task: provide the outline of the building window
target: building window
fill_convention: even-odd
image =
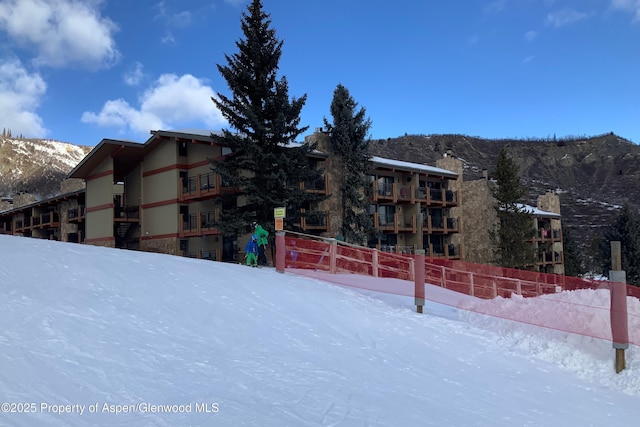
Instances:
[[[178,146],[178,155],[184,157],[188,156],[187,155],[187,142],[185,141],[179,141],[177,142]]]

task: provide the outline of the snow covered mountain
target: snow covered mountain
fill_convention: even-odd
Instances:
[[[71,169],[77,165],[92,148],[51,140],[0,137],[0,195],[10,196],[23,191],[31,193],[43,198],[49,197],[59,193],[60,189],[60,183]]]

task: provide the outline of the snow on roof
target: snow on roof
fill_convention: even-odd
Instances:
[[[518,208],[523,209],[527,212],[534,216],[539,217],[560,218],[561,216],[560,214],[542,210],[536,207],[524,204],[517,204]]]
[[[384,158],[376,156],[371,157],[371,161],[380,165],[383,165],[399,169],[418,172],[424,172],[428,173],[441,175],[454,178],[459,177],[456,173],[445,169],[434,167],[426,165],[391,159]]]

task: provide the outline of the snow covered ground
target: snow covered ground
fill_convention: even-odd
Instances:
[[[422,315],[414,312],[413,299],[334,285],[289,273],[162,255],[0,235],[0,426],[419,426],[635,426],[640,418],[640,358],[636,345],[627,350],[627,370],[615,375],[611,342],[563,333],[459,310],[444,304],[428,303]],[[561,316],[555,309],[544,311],[536,304],[536,315]],[[591,291],[568,293],[564,298],[582,298]],[[518,305],[519,299],[507,299],[505,305]],[[462,296],[449,294],[454,306]],[[431,287],[428,292],[448,292]]]

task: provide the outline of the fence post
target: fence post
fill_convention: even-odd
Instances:
[[[372,276],[374,277],[378,277],[378,250],[376,249],[372,249]]]
[[[414,272],[415,294],[415,304],[417,308],[417,313],[423,313],[423,308],[425,300],[425,253],[424,249],[416,249],[415,260],[413,264]]]
[[[612,269],[609,273],[609,279],[611,283],[611,307],[610,312],[612,335],[613,347],[616,353],[615,360],[615,368],[617,374],[626,368],[625,355],[625,350],[629,348],[628,329],[627,304],[626,274],[621,265],[621,246],[620,241],[610,241],[611,249]]]
[[[285,232],[279,230],[276,234],[275,244],[276,248],[276,255],[275,266],[277,272],[284,273],[285,269],[285,258],[286,254],[285,241]]]
[[[337,258],[337,240],[333,239],[330,243],[330,272],[331,274],[335,274],[337,270],[336,262]]]

